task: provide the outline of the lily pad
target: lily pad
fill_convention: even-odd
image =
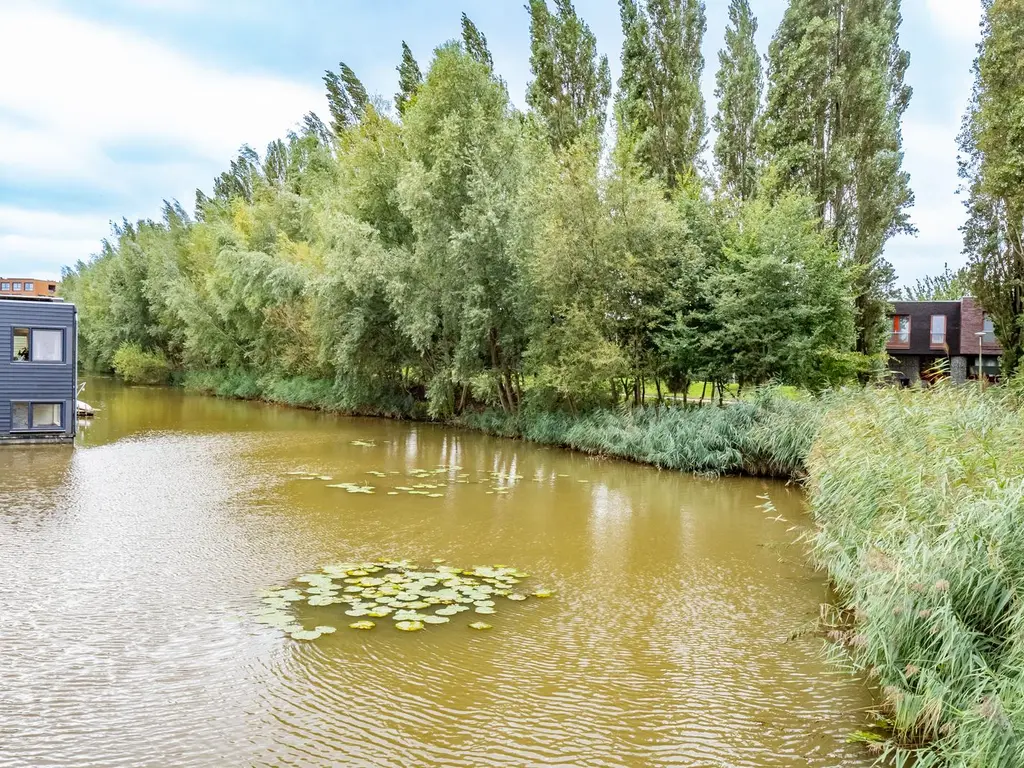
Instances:
[[[349,624],[350,628],[358,630],[368,630],[372,629],[376,626],[375,622],[367,620],[361,620]]]
[[[315,631],[316,631],[322,634],[331,634],[337,631],[335,627],[327,625],[315,626]]]
[[[396,629],[409,632],[416,631],[423,629],[424,624],[420,621],[410,621],[398,621],[395,625]]]
[[[294,639],[299,640],[310,641],[315,640],[321,636],[321,632],[314,630],[302,630],[298,631],[293,631],[290,636]]]
[[[481,621],[470,623],[469,627],[475,630],[488,630],[492,628],[492,625]]]

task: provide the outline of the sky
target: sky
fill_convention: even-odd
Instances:
[[[435,46],[460,35],[460,14],[465,11],[487,37],[498,74],[506,80],[513,102],[521,108],[530,77],[528,19],[523,0],[171,0],[0,0],[0,255],[0,276],[58,278],[61,268],[96,254],[113,221],[159,218],[163,200],[176,199],[191,211],[197,187],[209,192],[213,181],[246,142],[259,150],[294,127],[309,110],[328,117],[320,76],[345,60],[370,90],[389,98],[396,90],[401,41],[407,41],[425,72]],[[894,237],[885,250],[903,284],[961,264],[963,208],[957,192],[956,137],[972,84],[971,67],[979,34],[980,0],[903,0],[902,44],[912,55],[907,80],[915,91],[903,125],[905,160],[917,202],[910,213],[919,235]],[[591,26],[617,80],[622,37],[616,0],[575,0],[576,11]],[[704,43],[705,68],[703,87],[710,115],[714,110],[714,77],[727,19],[727,0],[706,0],[708,28]],[[759,21],[757,42],[763,54],[781,19],[787,0],[750,0]]]

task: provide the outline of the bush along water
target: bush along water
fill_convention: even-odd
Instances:
[[[1017,401],[1011,394],[942,386],[926,391],[874,391],[850,395],[834,401],[808,459],[811,504],[818,527],[813,547],[818,561],[831,574],[845,611],[832,636],[849,647],[855,665],[877,681],[893,737],[874,746],[897,765],[1005,768],[1024,765],[1024,538],[1024,421]]]

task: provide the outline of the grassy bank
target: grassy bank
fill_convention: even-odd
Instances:
[[[628,408],[598,411],[576,416],[567,413],[525,409],[514,416],[493,410],[468,412],[451,423],[486,433],[635,461],[667,469],[710,474],[744,474],[788,478],[804,476],[804,462],[818,427],[824,401],[767,388],[751,398],[721,408],[710,406]],[[226,397],[252,399],[342,413],[418,419],[425,418],[425,410],[410,398],[372,408],[346,402],[329,381],[315,379],[260,377],[248,373],[194,372],[186,374],[181,383],[189,390]]]
[[[850,652],[842,657],[877,681],[893,735],[875,746],[896,765],[994,767],[1024,766],[1024,498],[1024,422],[1019,401],[1006,391],[979,392],[973,387],[940,387],[925,391],[851,390],[816,399],[770,389],[725,407],[623,409],[579,414],[525,411],[515,416],[493,411],[467,413],[456,424],[492,434],[622,458],[686,472],[807,478],[811,507],[817,526],[812,548],[818,565],[831,574],[839,599],[830,636]],[[405,417],[422,416],[410,402],[370,411],[346,406],[328,381],[280,380],[217,373],[188,376],[184,383],[192,389],[225,396],[251,398],[334,411]]]
[[[979,394],[976,388],[942,387],[925,392],[887,390],[848,395],[833,404],[809,456],[810,499],[818,527],[814,550],[819,563],[830,573],[847,612],[833,636],[850,647],[855,664],[878,681],[895,738],[878,747],[902,764],[913,755],[917,767],[944,765],[998,768],[1024,765],[1024,421],[1016,403],[1004,393]]]

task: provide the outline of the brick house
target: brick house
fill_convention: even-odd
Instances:
[[[978,363],[980,350],[982,373],[992,379],[999,375],[999,359],[1003,351],[996,339],[991,321],[972,297],[965,297],[959,301],[893,302],[893,310],[889,317],[891,333],[886,348],[889,358],[889,368],[898,379],[913,386],[932,377],[938,363],[945,363],[952,382],[957,383],[978,378]]]
[[[25,297],[25,296],[50,297],[56,296],[58,283],[52,280],[43,280],[31,278],[6,278],[0,277],[0,298]]]

